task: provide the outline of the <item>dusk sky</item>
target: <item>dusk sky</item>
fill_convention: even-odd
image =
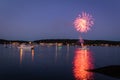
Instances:
[[[120,41],[120,0],[0,0],[0,39],[17,40],[30,40],[49,39],[78,39],[80,35],[80,33],[75,30],[73,23],[76,17],[84,11],[92,15],[94,19],[94,24],[91,29],[91,30],[86,33],[82,33],[82,37],[85,39],[94,40],[111,40]]]

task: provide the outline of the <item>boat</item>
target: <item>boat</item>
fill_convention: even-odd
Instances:
[[[82,50],[88,50],[90,49],[86,46],[81,46],[83,47],[78,49]]]
[[[34,48],[34,47],[35,46],[26,44],[22,44],[17,47],[20,49],[30,50]]]

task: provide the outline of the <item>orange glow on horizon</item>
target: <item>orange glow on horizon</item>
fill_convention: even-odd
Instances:
[[[89,50],[84,50],[80,49],[82,50],[77,50],[75,51],[75,55],[73,63],[74,67],[73,65],[73,72],[76,80],[91,80],[92,79],[93,80],[93,73],[86,71],[86,70],[94,68],[93,67],[93,65],[91,53]]]

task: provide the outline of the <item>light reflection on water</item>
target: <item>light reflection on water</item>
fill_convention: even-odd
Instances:
[[[19,52],[20,54],[20,64],[22,64],[23,59],[23,55],[24,55],[26,51],[30,51],[29,52],[31,55],[32,63],[34,60],[34,56],[35,54],[34,49],[29,50],[25,50],[25,49],[20,48]]]
[[[23,49],[21,47],[20,52],[20,64],[22,64],[23,53]]]
[[[34,57],[35,53],[33,48],[31,51],[32,55],[32,61],[34,61]]]
[[[27,51],[24,49],[19,49],[15,47],[7,47],[7,48],[2,45],[0,45],[0,80],[39,80],[37,79],[42,80],[91,80],[94,76],[94,80],[116,80],[116,79],[100,74],[94,73],[94,74],[86,71],[86,70],[94,68],[96,69],[97,68],[112,65],[120,65],[120,55],[120,51],[119,47],[89,47],[89,50],[85,50],[75,49],[79,47],[80,46],[69,46],[71,45],[63,46],[48,46],[50,47],[37,45],[34,49]],[[94,58],[94,63],[93,61]]]
[[[64,53],[66,57],[65,57],[67,62],[68,60],[69,62],[69,58],[70,48],[69,50],[70,46],[68,45],[65,47],[61,46],[57,46],[56,44],[55,49],[55,63],[57,63],[58,58],[59,60],[60,55],[64,54],[63,53],[63,47],[66,51],[66,53]]]
[[[86,71],[86,70],[93,69],[94,65],[93,64],[92,56],[90,50],[85,49],[87,50],[80,49],[76,49],[73,63],[74,67],[73,65],[73,70],[74,76],[76,80],[93,80],[93,73],[91,72]]]

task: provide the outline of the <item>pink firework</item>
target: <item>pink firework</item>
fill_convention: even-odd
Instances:
[[[76,19],[75,18],[74,25],[77,31],[82,32],[86,32],[91,29],[89,28],[92,27],[93,23],[94,25],[93,19],[91,15],[84,12],[83,11],[81,16],[80,14]]]

